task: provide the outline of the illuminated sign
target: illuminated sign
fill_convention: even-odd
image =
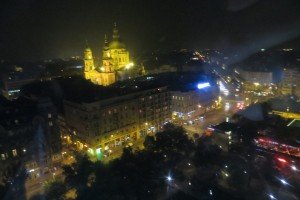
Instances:
[[[205,88],[210,87],[210,83],[208,82],[204,82],[206,83],[198,83],[197,86],[198,89],[202,89]]]

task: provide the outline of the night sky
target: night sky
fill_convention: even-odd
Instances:
[[[104,33],[111,37],[113,23],[117,22],[121,36],[131,53],[137,55],[159,49],[165,51],[182,48],[218,48],[230,51],[252,51],[259,48],[268,48],[283,43],[292,47],[299,45],[300,25],[300,0],[294,0],[170,0],[100,0],[96,1],[86,0],[3,0],[0,4],[0,59],[23,60],[30,60],[46,58],[68,57],[74,55],[81,55],[87,39],[94,52],[99,54],[103,44]]]

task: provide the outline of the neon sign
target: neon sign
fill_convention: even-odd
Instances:
[[[198,89],[202,89],[205,88],[210,87],[210,83],[208,82],[204,82],[206,83],[198,83],[197,86]]]

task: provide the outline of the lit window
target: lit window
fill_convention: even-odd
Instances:
[[[7,159],[6,158],[5,154],[1,154],[1,159],[3,160]]]
[[[14,150],[13,148],[12,153],[14,157],[17,156],[17,152],[15,148]]]
[[[51,118],[52,117],[51,113],[48,113],[48,118]]]

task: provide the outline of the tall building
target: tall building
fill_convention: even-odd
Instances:
[[[281,90],[282,94],[287,95],[295,95],[299,96],[300,94],[299,84],[300,82],[300,72],[298,68],[296,67],[290,67],[288,68],[284,68],[282,80],[281,85]]]
[[[84,102],[72,99],[64,101],[64,107],[66,123],[72,131],[72,140],[76,143],[78,148],[81,149],[88,148],[90,152],[95,152],[100,151],[105,153],[108,151],[125,144],[138,142],[139,138],[146,136],[148,134],[152,134],[161,129],[163,124],[169,119],[171,118],[169,92],[166,87],[158,87],[160,86],[149,89],[143,88],[138,91],[126,91],[127,89],[122,90],[125,94],[118,96],[113,95],[117,92],[114,88],[103,89],[104,92],[113,94],[95,101],[91,98]]]
[[[86,79],[91,80],[94,84],[106,86],[111,84],[116,81],[116,71],[123,70],[131,66],[129,60],[129,53],[126,49],[124,43],[121,42],[118,30],[115,23],[113,31],[112,41],[109,44],[105,35],[104,45],[102,53],[102,66],[96,67],[94,61],[92,50],[87,46],[84,52],[84,75]]]
[[[238,70],[239,75],[244,81],[245,83],[254,84],[265,85],[269,85],[273,83],[273,75],[272,71],[265,70],[261,69],[236,69],[237,72]]]
[[[22,163],[30,174],[31,177],[42,173],[58,162],[61,157],[61,145],[59,131],[57,124],[57,115],[54,106],[49,98],[37,99],[34,100],[21,97],[16,100],[7,100],[0,95],[0,182],[3,174],[16,166],[16,163]]]

